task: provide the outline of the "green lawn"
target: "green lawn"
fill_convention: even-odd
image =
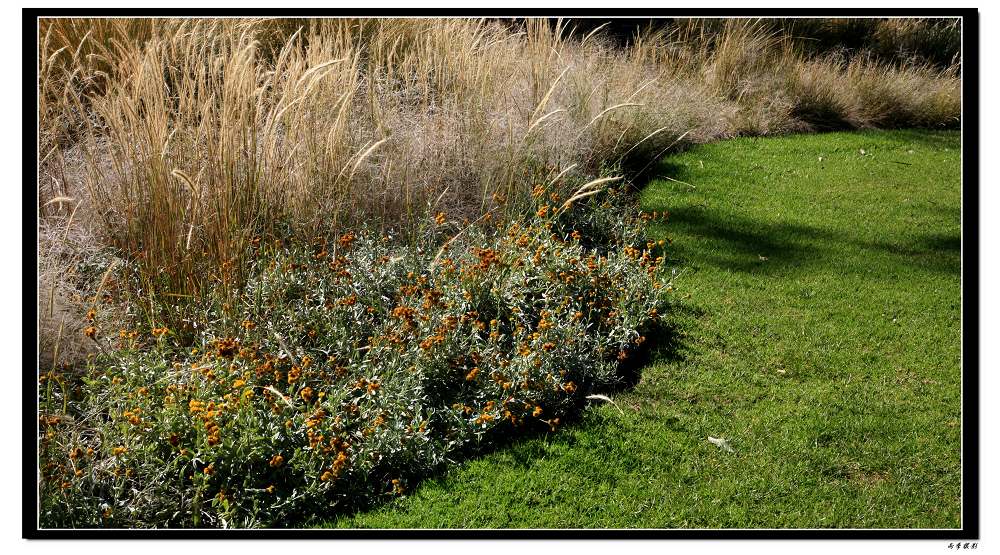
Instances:
[[[660,338],[657,352],[634,388],[612,394],[617,405],[592,406],[580,421],[552,435],[526,439],[455,467],[446,475],[426,481],[397,502],[332,522],[337,527],[616,528],[657,527],[959,527],[960,521],[960,140],[957,132],[899,131],[830,134],[763,139],[739,139],[699,147],[664,160],[656,173],[679,181],[656,179],[641,194],[644,209],[671,212],[670,222],[652,231],[673,241],[673,262],[683,273],[676,279],[674,329]],[[707,441],[708,436],[729,440],[732,454]]]

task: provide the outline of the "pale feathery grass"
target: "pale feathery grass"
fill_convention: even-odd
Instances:
[[[958,71],[917,64],[890,66],[870,58],[804,58],[793,36],[766,20],[679,21],[672,30],[650,29],[635,36],[627,48],[612,45],[599,28],[582,36],[563,23],[531,18],[519,26],[485,20],[457,19],[176,19],[42,20],[39,33],[40,149],[40,206],[44,216],[57,207],[44,203],[56,196],[80,198],[71,225],[97,226],[99,241],[122,249],[138,262],[149,286],[165,294],[195,296],[210,286],[235,295],[247,266],[248,247],[257,239],[290,231],[309,238],[369,224],[404,237],[423,228],[431,201],[453,221],[474,221],[485,213],[514,218],[529,205],[532,186],[544,181],[572,199],[574,187],[612,172],[634,170],[682,142],[702,142],[739,134],[769,134],[829,126],[953,125],[960,110]],[[925,44],[950,40],[949,27],[915,23]],[[902,37],[904,23],[878,24]]]

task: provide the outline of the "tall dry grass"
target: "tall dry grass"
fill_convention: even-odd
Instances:
[[[960,108],[956,73],[921,65],[890,65],[868,58],[808,57],[765,21],[739,20],[692,22],[639,34],[623,49],[598,32],[582,34],[563,24],[534,19],[519,23],[465,19],[227,19],[95,20],[53,19],[39,22],[40,215],[66,217],[49,199],[66,196],[77,207],[76,224],[92,227],[97,241],[116,247],[139,264],[147,293],[196,296],[211,288],[237,293],[251,243],[290,232],[306,237],[324,236],[364,224],[403,236],[418,232],[430,213],[444,212],[451,221],[473,220],[487,212],[514,217],[526,206],[534,185],[560,176],[563,187],[617,168],[641,169],[669,148],[739,134],[764,134],[842,127],[955,124]],[[74,257],[53,254],[53,267]]]

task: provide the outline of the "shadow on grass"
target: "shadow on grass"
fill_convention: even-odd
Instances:
[[[853,241],[857,246],[870,251],[876,251],[893,257],[896,261],[912,268],[942,274],[948,274],[957,277],[961,275],[961,238],[958,233],[950,234],[933,233],[928,235],[918,236],[905,244],[877,241]]]
[[[697,307],[679,303],[673,303],[670,308],[665,318],[658,320],[656,325],[642,332],[647,337],[647,341],[643,344],[643,348],[631,353],[629,357],[619,365],[620,382],[599,392],[613,394],[631,390],[638,384],[642,376],[642,370],[654,362],[678,362],[684,359],[681,326],[678,322],[684,316],[700,316],[705,312]]]
[[[827,268],[846,255],[872,260],[885,257],[888,265],[941,274],[959,276],[961,267],[961,238],[958,232],[952,233],[909,234],[890,240],[871,240],[854,233],[784,221],[778,222],[755,219],[734,212],[722,213],[704,204],[677,206],[670,203],[669,196],[645,209],[669,212],[669,222],[660,230],[684,237],[683,241],[672,247],[668,264],[696,269],[699,264],[706,264],[732,272],[770,276],[789,276],[802,274],[818,268]],[[659,167],[667,175],[684,175],[681,169],[665,164]],[[941,207],[933,210],[951,218],[950,208]],[[844,246],[848,246],[855,252],[845,253]]]
[[[913,144],[924,147],[938,150],[943,149],[950,149],[959,150],[961,147],[961,139],[960,135],[952,132],[937,132],[926,130],[902,129],[889,132],[880,131],[878,132],[873,131],[870,133],[878,133],[887,140],[903,145],[908,144]]]
[[[807,269],[808,265],[823,258],[819,243],[834,239],[834,235],[825,230],[787,222],[779,223],[765,222],[731,214],[723,216],[705,207],[693,206],[670,209],[668,228],[709,243],[708,248],[697,247],[698,257],[696,261],[687,257],[688,247],[682,245],[675,247],[672,262],[676,264],[708,263],[717,267],[737,272],[767,274],[787,274]],[[656,210],[669,210],[665,206],[652,208]]]

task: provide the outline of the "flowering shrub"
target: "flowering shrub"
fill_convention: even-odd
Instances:
[[[539,188],[535,215],[490,233],[472,227],[438,248],[453,230],[438,216],[425,247],[395,247],[390,239],[362,231],[306,246],[261,245],[239,306],[211,306],[181,330],[153,322],[116,331],[96,320],[86,330],[103,347],[78,385],[52,373],[43,376],[40,451],[42,526],[265,526],[307,522],[309,517],[357,507],[384,497],[404,494],[413,482],[514,432],[554,431],[581,406],[586,395],[616,382],[619,363],[640,348],[663,309],[662,245],[642,240],[642,214],[625,217],[609,203],[562,206],[557,196]]]

